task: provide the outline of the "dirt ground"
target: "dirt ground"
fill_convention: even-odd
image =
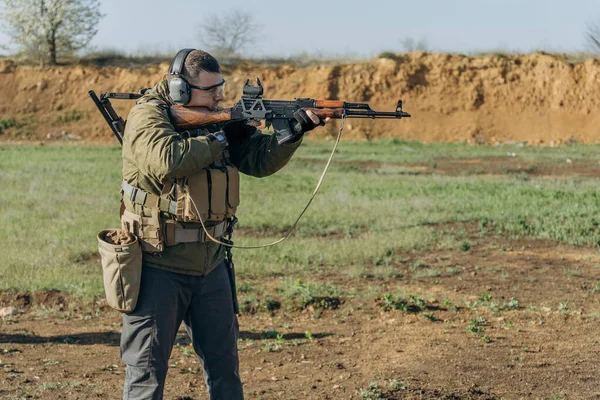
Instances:
[[[371,265],[359,277],[333,269],[314,278],[320,282],[334,284],[344,292],[339,307],[326,309],[310,306],[299,312],[284,307],[269,312],[245,313],[239,316],[241,372],[247,399],[600,399],[598,360],[600,356],[600,254],[595,247],[573,247],[540,240],[512,240],[481,233],[476,225],[436,226],[441,230],[464,229],[469,236],[470,248],[399,254],[390,265]],[[0,399],[120,399],[125,369],[119,358],[120,315],[106,306],[101,299],[89,305],[66,293],[49,291],[36,293],[0,293],[0,307],[15,307],[18,313],[4,318],[0,325]],[[181,331],[171,357],[165,399],[206,399],[202,373],[185,333]],[[507,173],[507,159],[482,161],[439,160],[436,172],[456,175],[475,165],[479,174]],[[572,164],[565,166],[527,168],[526,173],[542,176],[549,174],[585,176],[592,173],[592,166]],[[239,279],[238,285],[260,285],[271,292],[284,278],[272,277],[258,280]],[[393,296],[399,292],[409,295],[403,302]],[[515,163],[515,174],[524,168]]]
[[[490,238],[478,239],[469,251],[441,251],[406,255],[406,261],[396,266],[397,277],[383,280],[367,275],[360,278],[351,278],[332,271],[328,279],[346,290],[373,286],[382,291],[400,286],[405,293],[419,294],[425,301],[422,313],[392,309],[386,312],[381,298],[374,301],[348,297],[338,310],[277,311],[240,316],[241,338],[240,345],[241,373],[249,399],[555,399],[600,399],[598,358],[600,354],[598,320],[600,316],[596,283],[600,280],[600,256],[597,250],[574,248],[541,241],[506,241]],[[22,312],[3,321],[0,333],[0,398],[75,399],[120,398],[125,369],[119,358],[120,316],[100,304],[85,306],[61,293],[47,292],[34,295],[2,293],[1,305],[15,305]],[[173,352],[166,393],[168,399],[200,399],[206,396],[201,373],[185,333],[181,332]],[[443,272],[437,278],[411,279],[410,269],[416,260]],[[485,305],[486,292],[498,306],[516,297],[519,302],[499,311]],[[483,332],[477,333],[468,330],[473,318],[481,318]],[[277,331],[283,335],[278,347],[267,331]],[[266,286],[279,283],[275,277]]]

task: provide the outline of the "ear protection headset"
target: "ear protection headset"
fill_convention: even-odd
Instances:
[[[184,105],[190,102],[191,94],[191,88],[186,79],[181,76],[183,69],[185,60],[188,54],[195,49],[186,48],[179,51],[171,63],[169,70],[169,75],[176,75],[178,76],[169,80],[169,92],[173,102],[179,105]]]

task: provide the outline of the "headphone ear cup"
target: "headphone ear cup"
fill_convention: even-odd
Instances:
[[[184,79],[180,78],[174,78],[169,81],[169,93],[171,98],[173,102],[179,105],[184,105],[190,102],[191,94],[191,90],[189,85]]]

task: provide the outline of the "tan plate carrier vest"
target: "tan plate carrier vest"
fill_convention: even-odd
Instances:
[[[240,203],[239,189],[240,183],[239,172],[228,158],[223,158],[197,173],[164,185],[161,195],[157,196],[131,185],[124,180],[122,184],[121,194],[128,197],[133,203],[150,208],[152,217],[145,217],[131,212],[123,208],[121,217],[122,227],[139,238],[144,251],[155,253],[163,252],[164,246],[172,246],[180,243],[199,242],[206,242],[206,232],[201,228],[186,229],[180,222],[200,222],[200,218],[206,224],[208,233],[217,239],[226,233]]]

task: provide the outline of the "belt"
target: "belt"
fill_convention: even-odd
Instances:
[[[165,224],[165,240],[167,247],[181,243],[189,243],[196,242],[203,243],[209,240],[203,228],[198,229],[198,228],[185,229],[177,222],[173,220],[168,220]],[[218,224],[211,227],[207,227],[206,230],[212,237],[217,238],[222,237],[225,233],[228,226],[228,221],[224,220]]]

